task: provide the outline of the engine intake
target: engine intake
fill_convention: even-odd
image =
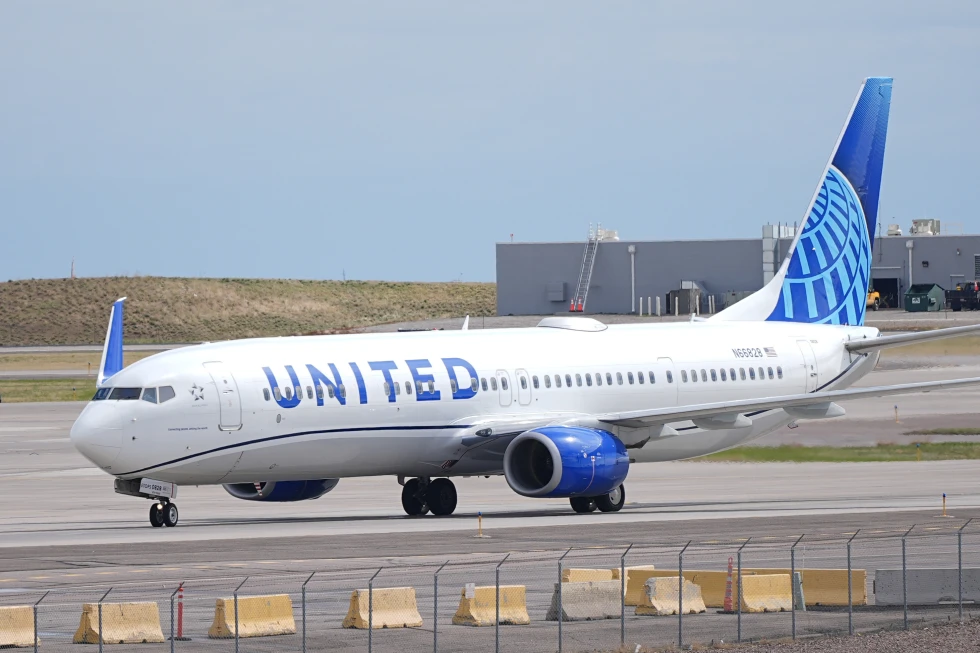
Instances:
[[[531,497],[553,497],[596,496],[608,493],[622,484],[628,474],[629,460],[625,446],[620,440],[607,431],[577,427],[554,426],[535,429],[521,434],[509,444],[504,456],[504,473],[509,486],[520,495]]]
[[[223,485],[224,489],[233,496],[239,499],[251,501],[289,502],[315,499],[330,491],[339,483],[339,479],[324,479],[320,480],[296,481],[281,481],[227,484]]]

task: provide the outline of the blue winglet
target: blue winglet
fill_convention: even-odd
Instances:
[[[124,297],[119,299],[113,304],[106,336],[98,380],[98,385],[102,386],[105,381],[123,368],[123,304],[128,298]]]

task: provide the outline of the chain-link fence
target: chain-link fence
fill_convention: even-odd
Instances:
[[[178,582],[59,588],[43,591],[6,590],[0,594],[0,646],[49,650],[182,651],[249,653],[288,651],[577,651],[614,650],[620,647],[715,646],[733,642],[861,633],[972,619],[980,614],[980,525],[967,522],[893,532],[860,531],[835,537],[752,537],[747,539],[656,544],[637,543],[628,547],[480,554],[421,564],[358,562],[358,567],[304,574],[225,577]]]

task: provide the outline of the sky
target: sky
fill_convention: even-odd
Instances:
[[[913,218],[936,217],[948,228],[980,232],[980,4],[974,1],[677,1],[311,2],[74,1],[6,0],[0,4],[0,279],[67,277],[74,257],[78,276],[132,275],[493,281],[496,241],[585,241],[589,224],[599,222],[630,240],[761,238],[761,224],[801,220],[863,77],[882,74],[895,78],[878,221],[908,226]]]

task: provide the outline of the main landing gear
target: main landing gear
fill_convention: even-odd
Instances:
[[[149,513],[149,518],[150,522],[153,527],[163,527],[161,526],[174,527],[177,525],[179,516],[176,505],[166,500],[160,500],[151,505]]]
[[[453,514],[457,504],[457,493],[454,484],[448,478],[441,478],[431,479],[423,477],[410,479],[404,483],[401,500],[406,514],[413,516],[420,516],[430,512],[434,515],[441,516]]]
[[[625,488],[623,484],[616,488],[607,494],[591,497],[572,497],[569,499],[571,506],[576,513],[591,513],[598,509],[602,512],[618,512],[623,506],[625,502]]]

